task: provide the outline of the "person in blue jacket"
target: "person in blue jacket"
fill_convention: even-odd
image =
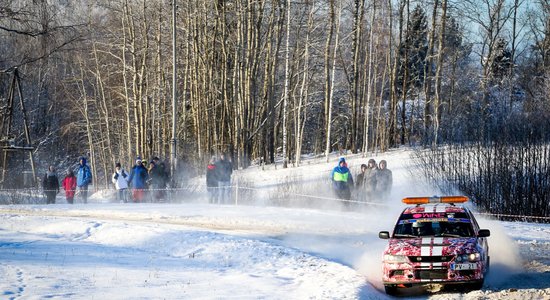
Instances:
[[[130,176],[128,180],[132,187],[132,194],[134,202],[142,202],[144,198],[145,190],[147,189],[148,171],[143,165],[140,157],[137,157],[135,166],[131,169]]]
[[[79,162],[79,167],[76,173],[77,173],[77,188],[78,186],[79,193],[83,201],[83,203],[87,203],[88,193],[88,186],[92,181],[92,174],[90,168],[87,164],[86,158],[84,157],[80,157]]]
[[[347,200],[351,200],[351,187],[353,187],[353,180],[352,175],[350,171],[347,166],[345,158],[341,157],[338,164],[333,170],[331,174],[331,181],[332,179],[334,189],[336,194],[339,199]]]

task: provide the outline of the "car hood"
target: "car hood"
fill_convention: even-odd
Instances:
[[[438,237],[427,237],[423,238],[395,239],[390,239],[389,244],[384,254],[414,256],[430,256],[453,255],[469,253],[475,252],[477,248],[477,238],[460,238]]]

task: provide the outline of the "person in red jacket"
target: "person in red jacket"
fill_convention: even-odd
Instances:
[[[73,170],[68,170],[67,173],[66,177],[62,180],[62,185],[65,191],[66,199],[69,204],[73,204],[77,183],[77,179],[74,174]]]

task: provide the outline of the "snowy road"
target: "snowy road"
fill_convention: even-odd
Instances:
[[[244,206],[220,206],[201,204],[89,204],[91,205],[15,206],[0,207],[0,277],[9,279],[0,282],[0,293],[7,299],[69,298],[74,299],[149,299],[154,298],[185,299],[387,299],[380,284],[380,254],[386,242],[377,238],[378,231],[390,229],[396,214],[378,211],[354,212]],[[537,224],[482,221],[482,226],[491,229],[492,235],[490,239],[492,268],[483,291],[464,293],[410,294],[416,298],[453,299],[550,299],[550,226]]]

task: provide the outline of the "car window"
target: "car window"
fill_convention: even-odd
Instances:
[[[439,237],[472,237],[474,232],[473,231],[472,225],[469,219],[461,219],[461,221],[437,219],[434,220],[426,219],[400,220],[396,226],[394,232],[394,238],[428,237],[432,236]]]
[[[441,225],[441,229],[438,235],[443,236],[449,236],[468,237],[472,237],[473,235],[472,225],[471,223],[461,222],[443,222],[439,225]]]
[[[473,214],[471,214],[470,218],[471,218],[473,226],[478,229],[480,228],[478,224],[476,219],[475,218]]]

